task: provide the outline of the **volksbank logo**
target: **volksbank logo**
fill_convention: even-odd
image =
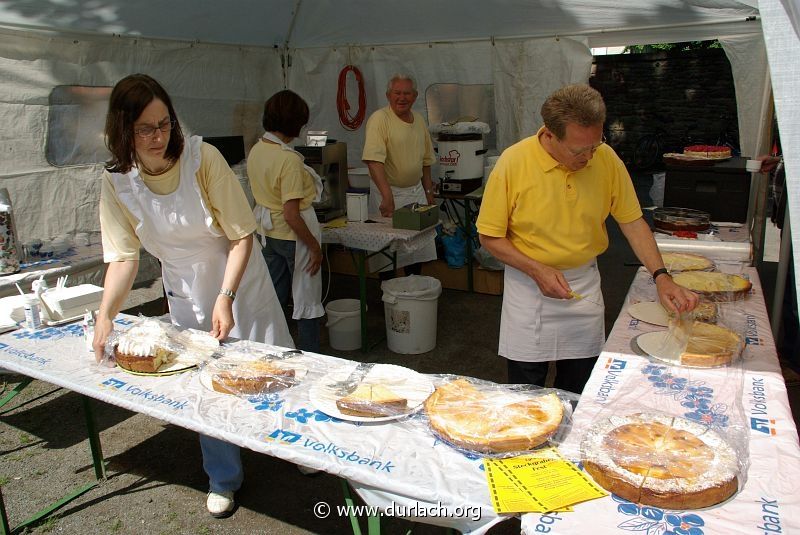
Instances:
[[[776,430],[774,427],[775,423],[775,419],[768,419],[752,417],[750,418],[751,424],[751,429],[765,434],[772,435],[776,435]]]
[[[750,400],[751,415],[750,422],[751,429],[758,432],[772,436],[776,435],[775,420],[769,417],[767,401],[767,396],[768,392],[766,387],[764,378],[753,377],[751,385]]]
[[[746,317],[745,341],[747,345],[762,345],[762,341],[759,335],[755,316],[750,314],[746,314],[745,319]]]
[[[383,472],[392,473],[392,469],[396,467],[391,460],[384,460],[377,458],[363,455],[355,450],[346,449],[331,442],[322,442],[313,438],[305,437],[301,434],[283,429],[276,429],[263,440],[270,442],[276,442],[288,445],[295,445],[334,457],[354,464],[365,465],[379,472]]]
[[[606,370],[605,376],[602,381],[596,396],[596,402],[603,403],[607,402],[610,395],[617,387],[619,383],[619,376],[626,367],[627,361],[615,358],[608,358],[606,361],[604,366]]]
[[[185,408],[188,402],[185,400],[178,400],[167,397],[166,395],[155,392],[149,389],[145,389],[138,386],[112,377],[102,382],[100,386],[117,390],[125,395],[138,398],[142,398],[148,402],[166,405],[180,411]]]

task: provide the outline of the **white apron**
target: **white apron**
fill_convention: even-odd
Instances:
[[[538,362],[563,359],[587,358],[599,355],[604,343],[604,310],[599,271],[594,260],[578,268],[562,271],[573,291],[585,297],[581,300],[575,299],[563,300],[544,296],[535,281],[522,272],[510,266],[505,267],[503,300],[498,354],[511,360],[527,362]]]
[[[435,234],[432,234],[430,241],[418,249],[410,253],[398,253],[396,268],[400,268],[407,265],[435,260],[437,256],[435,244]],[[421,182],[413,186],[405,188],[391,186],[395,209],[414,203],[427,204],[427,199]],[[369,210],[370,214],[380,215],[380,205],[382,201],[382,196],[375,183],[371,181],[370,187]],[[377,255],[369,259],[370,272],[391,270],[391,260],[382,255]]]
[[[135,231],[144,248],[161,261],[163,282],[167,295],[172,321],[178,327],[211,330],[211,316],[224,276],[230,242],[226,236],[212,226],[213,218],[201,195],[195,172],[200,168],[202,138],[194,136],[187,138],[180,160],[180,181],[177,189],[168,195],[157,195],[150,191],[142,180],[136,167],[126,174],[112,174],[112,180],[120,200],[130,211],[138,222]],[[258,248],[254,244],[233,305],[234,327],[230,333],[231,337],[245,339],[293,348],[294,346],[264,260]]]
[[[303,269],[310,257],[310,250],[300,239],[296,240],[293,276],[292,281],[293,319],[311,319],[320,317],[324,315],[324,308],[321,303],[322,297],[322,273],[320,269],[313,277]],[[257,204],[254,208],[253,212],[259,227],[258,233],[261,237],[261,245],[265,246],[262,232],[273,229],[271,211],[267,207]],[[321,244],[321,228],[312,205],[299,212],[312,235]],[[314,202],[318,202],[321,197],[323,187],[322,180],[313,168],[303,163],[305,169],[313,179],[316,191]],[[303,159],[302,155],[284,143],[278,138],[269,132],[265,132],[262,137],[267,140],[277,144],[283,149],[297,154]]]

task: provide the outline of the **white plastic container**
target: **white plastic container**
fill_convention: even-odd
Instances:
[[[362,222],[368,219],[368,195],[364,193],[352,193],[348,192],[346,195],[347,221]]]
[[[89,284],[83,284],[75,286],[60,288],[52,288],[45,291],[41,294],[41,298],[48,308],[54,321],[59,321],[75,317],[82,317],[86,310],[97,310],[101,302],[104,288]]]
[[[436,345],[438,299],[442,290],[440,281],[432,277],[411,275],[406,277],[391,279],[382,283],[387,339],[388,348],[395,353],[404,354],[418,354],[433,350]]]
[[[340,350],[351,350],[360,349],[361,343],[360,301],[355,299],[342,299],[332,301],[325,305],[325,308],[328,319],[326,325],[329,331],[329,343],[332,348]]]
[[[368,189],[370,186],[370,177],[368,168],[364,167],[365,168],[356,168],[348,169],[348,181],[351,188]]]
[[[24,304],[24,319],[25,317],[24,325],[26,329],[36,330],[42,326],[41,319],[39,299],[36,295],[31,294],[26,296]]]

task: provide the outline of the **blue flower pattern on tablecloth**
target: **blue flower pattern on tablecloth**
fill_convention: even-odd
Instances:
[[[667,512],[659,508],[633,503],[613,494],[612,499],[618,503],[617,511],[629,518],[620,523],[617,527],[623,530],[641,532],[650,535],[704,535],[703,527],[705,523],[701,516],[695,513],[687,513]]]
[[[704,381],[689,381],[668,371],[668,366],[648,364],[641,369],[642,374],[646,375],[657,394],[673,397],[683,407],[690,410],[684,413],[684,417],[709,427],[717,429],[727,427],[729,422],[728,405],[721,403],[714,403],[714,389],[705,385]]]

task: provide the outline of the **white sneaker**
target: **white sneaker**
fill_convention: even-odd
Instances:
[[[234,512],[236,508],[236,504],[233,491],[224,491],[220,493],[210,492],[208,493],[206,506],[209,513],[216,518],[225,518],[231,516]]]

